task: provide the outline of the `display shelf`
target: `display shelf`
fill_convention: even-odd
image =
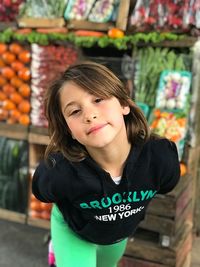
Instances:
[[[62,18],[50,18],[52,19],[46,18],[34,18],[22,17],[17,20],[18,26],[22,28],[36,28],[41,27],[46,28],[63,27],[65,24],[65,20]]]
[[[50,229],[50,222],[51,221],[42,219],[36,218],[38,219],[34,218],[28,217],[27,222],[27,224],[33,226],[46,229]]]
[[[48,145],[49,141],[48,130],[47,128],[40,127],[30,126],[29,130],[28,139],[29,143],[35,144]]]
[[[161,47],[178,48],[189,48],[193,46],[196,42],[197,41],[197,37],[194,37],[188,36],[180,40],[164,40],[160,42],[154,42],[156,43],[151,42],[151,46],[154,47]],[[137,45],[139,47],[145,47],[150,45],[149,42],[138,42]]]
[[[28,126],[24,126],[19,124],[14,124],[0,123],[0,136],[1,136],[13,139],[26,140],[28,139]]]
[[[5,30],[9,28],[16,28],[17,26],[16,22],[0,22],[0,31]]]
[[[0,208],[0,218],[3,219],[7,220],[21,223],[25,223],[26,221],[26,215],[21,213],[8,210]]]

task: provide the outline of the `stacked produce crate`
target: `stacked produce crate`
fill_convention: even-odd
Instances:
[[[125,255],[120,264],[120,267],[127,267],[131,266],[144,267],[142,266],[151,267],[177,267],[190,266],[190,253],[192,246],[192,223],[193,219],[192,206],[192,189],[191,176],[187,175],[184,175],[176,188],[168,194],[164,196],[158,195],[149,205],[145,219],[139,226],[133,238],[129,239]]]

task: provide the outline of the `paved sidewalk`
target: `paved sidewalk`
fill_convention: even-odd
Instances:
[[[8,221],[0,220],[0,266],[3,267],[48,267],[47,257],[48,247],[44,243],[44,238],[46,234],[47,236],[48,231],[43,229],[38,228],[23,224]]]
[[[48,234],[48,230],[43,229],[23,224],[8,221],[0,219],[0,267],[48,267],[47,258],[48,248],[44,241]],[[192,262],[191,267],[200,267],[200,259],[199,255],[200,251],[200,237],[194,239],[194,244],[192,252]]]

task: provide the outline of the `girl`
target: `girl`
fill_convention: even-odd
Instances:
[[[175,144],[169,140],[151,135],[144,116],[140,110],[130,98],[122,83],[112,72],[102,65],[90,62],[83,62],[68,68],[59,80],[55,81],[46,93],[45,104],[46,116],[49,123],[49,131],[51,139],[46,151],[45,161],[40,163],[36,170],[33,179],[32,188],[34,195],[42,202],[54,202],[51,219],[51,232],[57,267],[116,267],[125,250],[127,238],[134,233],[138,225],[144,218],[146,209],[150,201],[157,193],[162,194],[166,193],[173,189],[178,182],[180,173],[178,156]]]

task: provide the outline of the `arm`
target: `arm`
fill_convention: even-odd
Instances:
[[[69,173],[71,173],[68,162],[61,156],[59,156],[56,155],[50,159],[53,159],[53,164],[48,164],[47,162],[43,161],[42,161],[36,169],[32,180],[32,191],[36,198],[43,202],[57,202],[62,199],[67,197],[68,191],[69,193],[68,178],[72,175]]]
[[[175,143],[166,139],[157,140],[157,142],[153,147],[154,163],[156,167],[156,172],[159,178],[160,182],[160,189],[158,193],[160,194],[164,194],[169,192],[176,186],[179,181],[180,177],[180,164],[179,162],[177,149]]]

